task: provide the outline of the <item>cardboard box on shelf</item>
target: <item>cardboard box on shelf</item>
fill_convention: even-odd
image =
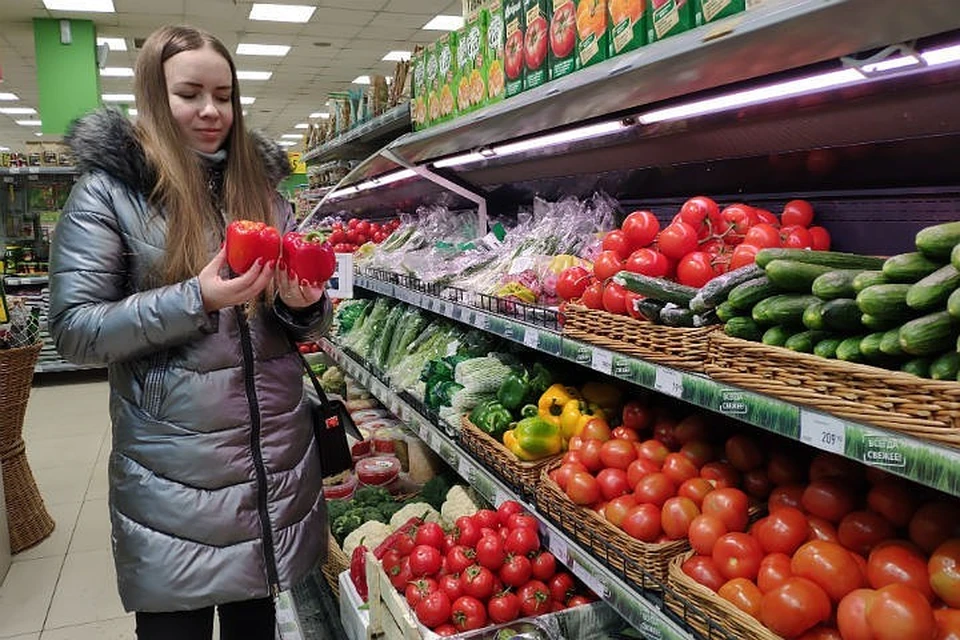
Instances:
[[[548,44],[548,79],[553,80],[571,74],[578,68],[577,3],[573,0],[551,0],[549,9]]]
[[[457,113],[462,115],[473,111],[487,104],[487,86],[483,76],[483,69],[486,56],[486,23],[482,18],[482,13],[478,12],[465,22],[464,27],[457,31],[456,61],[453,87]]]
[[[511,97],[521,93],[524,89],[525,55],[525,39],[526,25],[524,9],[524,0],[503,0],[504,38],[504,49],[505,97]]]
[[[610,35],[607,5],[608,0],[576,0],[577,53],[577,68],[584,68],[607,59],[609,55],[609,41]]]
[[[648,18],[647,40],[651,43],[686,31],[695,26],[694,7],[694,0],[646,0],[647,4]]]
[[[455,66],[457,47],[457,36],[455,32],[446,34],[439,39],[436,45],[437,69],[436,89],[438,104],[438,122],[445,122],[456,116],[456,106],[454,97],[455,87]]]
[[[697,0],[697,4],[695,12],[695,24],[698,26],[733,15],[745,11],[746,7],[746,0]]]
[[[439,82],[439,68],[436,42],[434,45],[427,48],[424,56],[425,60],[425,72],[426,78],[425,89],[425,93],[427,105],[427,113],[425,121],[425,126],[429,127],[440,120],[440,113],[439,92],[438,88]]]
[[[524,0],[523,5],[525,28],[523,47],[525,66],[523,90],[528,90],[544,84],[550,79],[548,63],[550,8],[553,0]]]
[[[491,104],[502,100],[505,95],[505,72],[504,67],[505,45],[505,32],[503,0],[493,0],[485,4],[481,12],[481,18],[485,23],[487,44],[484,52],[483,77],[487,90],[487,103]]]
[[[428,111],[427,107],[429,94],[427,89],[426,52],[418,46],[414,52],[411,61],[411,89],[412,93],[411,102],[411,117],[413,128],[416,132],[426,127],[428,123]]]
[[[646,0],[609,0],[608,5],[609,27],[609,58],[639,48],[647,43],[647,21]]]

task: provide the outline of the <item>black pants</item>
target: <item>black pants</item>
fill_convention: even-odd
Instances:
[[[211,640],[213,632],[213,606],[198,610],[155,613],[136,612],[136,631],[138,640]],[[266,598],[219,605],[220,633],[221,640],[275,640],[275,610],[272,598]]]

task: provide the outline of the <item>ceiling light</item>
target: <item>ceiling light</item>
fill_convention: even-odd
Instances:
[[[97,37],[97,45],[107,45],[111,51],[126,51],[127,49],[125,38],[101,37]]]
[[[382,61],[403,61],[411,59],[412,53],[409,51],[394,50],[389,52],[383,56]]]
[[[92,12],[115,13],[115,9],[112,0],[43,0],[43,4],[47,10],[54,11]]]
[[[875,63],[867,64],[857,68],[864,73],[874,73],[893,70],[921,64],[921,61],[915,56],[910,55],[892,58]]]
[[[299,123],[294,126],[295,129],[307,129],[311,126],[307,123]]]
[[[42,137],[44,134],[41,132],[35,132],[34,135],[38,137]]]
[[[423,28],[425,30],[454,31],[464,26],[464,20],[461,16],[447,15],[438,15],[427,23]]]
[[[295,140],[299,140],[304,138],[303,134],[284,134],[280,137],[284,139]]]
[[[933,66],[953,62],[960,61],[960,45],[954,45],[926,51],[920,56],[928,66]]]
[[[10,148],[5,146],[0,146],[0,152],[9,151],[10,151]]]
[[[135,96],[132,94],[103,94],[101,97],[104,102],[116,102],[125,103],[123,102],[131,103],[135,102]]]
[[[253,44],[246,44],[242,43],[237,46],[236,55],[243,55],[269,56],[280,57],[286,56],[291,47],[287,45],[275,45]]]
[[[309,21],[315,10],[315,6],[299,5],[271,4],[254,3],[251,8],[248,19],[252,20],[301,23],[305,23]]]
[[[18,96],[12,93],[0,93],[0,101],[14,101],[19,100]]]
[[[24,126],[41,126],[42,121],[37,119],[26,119],[22,120],[18,120],[14,121],[19,125]]]
[[[105,67],[100,70],[100,75],[106,77],[134,77],[134,72],[133,68],[127,67]]]
[[[330,114],[327,112],[314,112],[308,116],[312,119],[320,118],[321,119],[326,119],[330,118]]]
[[[278,146],[287,147],[294,146],[298,143],[286,140],[282,140],[277,142]]]
[[[331,192],[328,197],[331,198],[338,198],[389,184],[417,176],[417,173],[410,169],[401,169],[376,177],[353,186]]]
[[[247,116],[248,115],[248,111],[246,110],[242,110],[242,114],[243,116]]]
[[[127,110],[127,114],[130,116],[137,116],[139,111],[135,108],[131,108]]]
[[[370,76],[366,75],[360,75],[353,80],[352,83],[355,84],[367,85],[371,84]]]
[[[241,96],[240,99],[240,103],[243,105],[249,105],[253,104],[256,100],[256,98],[254,97]]]
[[[4,108],[0,108],[0,114],[13,115],[28,115],[37,113],[34,108],[26,107],[8,107]]]
[[[272,72],[268,71],[245,71],[237,70],[237,78],[240,80],[249,80],[264,81],[269,80],[272,76]]]

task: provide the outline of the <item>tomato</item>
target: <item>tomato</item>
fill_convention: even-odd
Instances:
[[[539,523],[536,518],[524,512],[519,512],[509,516],[507,520],[507,528],[510,530],[521,528],[525,528],[530,529],[535,532],[539,532]]]
[[[761,604],[760,621],[775,633],[787,638],[792,638],[800,635],[818,624],[827,620],[831,613],[831,604],[829,598],[822,588],[813,582],[801,577],[791,577],[778,587],[764,594]]]
[[[864,467],[855,461],[832,453],[822,452],[816,455],[810,464],[809,477],[811,481],[832,479],[851,484],[862,485],[865,479]]]
[[[627,290],[622,286],[613,282],[607,282],[604,287],[602,297],[602,301],[603,309],[610,313],[621,315],[626,315],[626,297]]]
[[[797,508],[801,508],[801,500],[805,489],[804,485],[791,484],[778,486],[772,491],[768,499],[768,509],[772,512],[781,507],[787,506]]]
[[[829,251],[831,247],[831,237],[829,233],[824,227],[818,226],[808,227],[808,232],[811,239],[811,249],[818,251]]]
[[[808,522],[806,517],[798,508],[784,507],[772,512],[764,520],[762,525],[755,527],[758,540],[766,553],[783,553],[791,556],[808,538]]]
[[[876,547],[870,554],[867,563],[867,578],[870,586],[875,589],[879,589],[887,585],[897,583],[906,584],[921,593],[928,601],[932,601],[934,597],[934,592],[931,586],[931,578],[928,568],[928,561],[917,549],[902,541],[893,541]]]
[[[524,58],[526,66],[529,70],[537,70],[542,66],[546,58],[547,52],[547,34],[548,28],[546,19],[542,16],[538,16],[531,21],[528,25],[524,40]]]
[[[742,487],[749,496],[763,500],[767,499],[774,487],[763,468],[759,468],[750,471],[744,474],[742,480]]]
[[[700,476],[712,482],[716,488],[734,488],[740,485],[740,474],[729,462],[718,461],[705,464],[700,470]]]
[[[590,309],[603,309],[603,304],[602,300],[603,294],[603,284],[598,281],[594,281],[587,286],[581,297],[581,301],[583,305]]]
[[[624,495],[631,493],[632,489],[628,481],[626,472],[621,469],[611,468],[605,468],[599,472],[596,478],[600,488],[601,495],[604,500],[609,501]]]
[[[623,260],[614,251],[602,251],[597,257],[594,263],[594,275],[599,281],[604,281],[611,277],[623,269]]]
[[[694,555],[683,562],[680,569],[693,580],[715,592],[726,582],[711,557],[702,555]]]
[[[611,436],[616,439],[639,443],[640,439],[638,432],[633,428],[622,426],[614,428],[611,432]],[[636,453],[636,449],[634,446],[634,450]]]
[[[955,502],[938,501],[922,505],[914,514],[909,523],[909,537],[920,549],[927,553],[931,553],[944,542],[950,538],[960,536],[960,506]]]
[[[585,440],[596,440],[604,443],[612,438],[612,432],[608,422],[602,418],[591,418],[584,426],[579,435]]]
[[[451,606],[450,618],[457,630],[462,632],[481,628],[487,625],[487,612],[482,600],[486,598],[480,598],[468,595],[464,595],[457,599]]]
[[[727,244],[733,246],[741,243],[745,237],[748,230],[759,221],[752,207],[741,203],[737,203],[724,208],[720,213],[720,217],[728,226],[727,234],[724,239]]]
[[[544,581],[548,580],[556,573],[556,560],[554,555],[548,551],[542,551],[531,560],[533,578],[537,580]]]
[[[492,596],[487,605],[487,610],[489,618],[492,622],[497,624],[506,623],[514,620],[520,615],[520,600],[517,595],[508,591],[504,591]]]
[[[671,451],[677,450],[681,445],[674,434],[676,427],[676,421],[668,414],[662,413],[656,417],[653,428],[653,437],[662,443]]]
[[[629,255],[624,266],[624,270],[653,277],[664,277],[668,274],[670,267],[668,260],[661,252],[648,248],[640,248]]]
[[[728,532],[726,526],[721,519],[714,515],[704,514],[700,514],[694,518],[689,527],[688,532],[688,536],[690,544],[693,550],[700,555],[711,556],[715,545],[718,539]]]
[[[719,217],[719,208],[715,201],[705,196],[697,196],[687,200],[682,206],[678,215],[680,220],[696,228],[709,219],[713,219]]]
[[[524,555],[515,554],[507,557],[505,561],[499,569],[498,574],[499,579],[508,587],[520,587],[532,578],[532,562]]]
[[[788,578],[792,577],[791,563],[791,559],[788,555],[781,553],[773,553],[764,557],[761,563],[758,571],[757,582],[758,587],[762,593],[766,593],[782,585]]]
[[[714,447],[708,442],[703,440],[696,440],[683,443],[679,453],[687,457],[693,463],[695,467],[700,468],[717,457]]]
[[[808,525],[808,541],[819,540],[839,543],[839,537],[835,526],[828,521],[818,517],[807,515]]]
[[[699,288],[703,286],[717,275],[712,265],[712,258],[708,253],[701,251],[694,251],[683,256],[679,261],[677,265],[677,279],[682,284],[696,288]]]
[[[425,597],[416,605],[415,612],[419,621],[429,628],[434,628],[447,623],[451,615],[451,603],[447,595],[440,589],[429,594]]]
[[[633,247],[638,248],[646,247],[655,240],[660,230],[660,223],[654,214],[648,211],[634,211],[626,217],[620,228],[629,239]]]
[[[870,511],[853,511],[845,516],[838,526],[838,537],[841,544],[848,549],[863,555],[868,555],[877,544],[893,538],[895,534],[893,525],[880,515]]]
[[[696,251],[698,244],[697,229],[690,225],[679,221],[670,224],[659,233],[658,246],[661,253],[667,257],[677,260],[692,252]]]
[[[678,540],[686,537],[691,524],[696,517],[700,515],[700,511],[696,504],[690,499],[685,497],[675,496],[667,500],[661,508],[661,525],[666,536],[672,540]]]
[[[595,601],[586,596],[578,594],[570,597],[566,603],[568,608],[571,608],[594,602]]]
[[[779,247],[781,243],[779,230],[775,226],[768,223],[760,223],[751,227],[747,232],[742,244],[751,245],[759,249]]]
[[[566,602],[575,592],[575,581],[572,575],[566,571],[559,571],[546,583],[551,596],[555,601],[562,602]]]
[[[937,635],[936,640],[960,640],[960,611],[953,609],[933,609],[934,617],[937,624]]]
[[[442,562],[442,557],[438,548],[426,545],[418,545],[413,550],[409,557],[410,568],[412,575],[416,578],[435,575],[440,569]]]
[[[870,490],[867,496],[867,504],[871,510],[879,514],[896,527],[901,528],[906,527],[916,511],[918,504],[916,489],[910,486],[907,482],[893,478],[889,478],[876,483]]]
[[[935,594],[949,606],[955,608],[960,607],[960,539],[954,538],[943,543],[933,552],[928,563],[929,582]]]
[[[636,498],[633,494],[629,493],[611,499],[607,504],[604,510],[604,516],[606,520],[615,526],[621,527],[623,521],[629,511],[638,504]]]
[[[904,584],[890,584],[878,590],[866,604],[865,615],[868,626],[876,640],[928,640],[936,635],[937,626],[930,603],[921,593]]]
[[[556,474],[552,478],[562,490],[566,491],[571,475],[577,472],[587,472],[587,468],[582,463],[576,462],[569,462],[561,465],[558,469],[552,472]]]
[[[613,230],[606,234],[602,242],[602,251],[611,251],[617,255],[621,260],[626,260],[632,254],[632,244],[627,235],[622,230]]]
[[[758,618],[760,614],[761,603],[763,596],[757,585],[745,578],[736,578],[725,583],[717,592],[719,596],[754,618]]]
[[[804,544],[796,552],[791,561],[791,570],[794,575],[810,579],[824,589],[833,602],[838,602],[848,593],[858,588],[866,586],[863,574],[850,552],[837,543],[822,541],[812,541]]]
[[[781,216],[782,224],[785,226],[798,225],[804,227],[809,227],[813,220],[814,214],[813,208],[811,204],[804,200],[793,200],[786,203]]]
[[[474,563],[475,555],[475,551],[471,548],[461,545],[457,545],[448,552],[446,557],[447,565],[447,569],[450,573],[457,574],[461,573]]]
[[[662,533],[661,522],[661,509],[654,504],[642,503],[628,511],[621,524],[621,528],[630,536],[644,542],[653,542],[659,538]]]
[[[782,246],[786,248],[804,249],[812,247],[812,236],[806,228],[794,225],[782,227],[780,231]]]
[[[680,453],[669,453],[665,459],[661,469],[662,473],[668,477],[674,485],[678,485],[687,480],[693,478],[698,477],[699,473],[697,468],[693,462],[686,456]]]
[[[746,435],[736,434],[727,439],[724,445],[724,451],[726,458],[737,471],[746,472],[761,467],[764,462],[764,455],[758,443],[752,438]]]
[[[521,77],[522,70],[524,59],[524,34],[522,30],[517,30],[508,37],[505,43],[504,70],[507,78],[514,80]]]
[[[677,495],[689,498],[700,508],[706,495],[714,490],[713,484],[708,480],[699,477],[688,479],[682,483],[677,490]]]
[[[796,455],[790,455],[780,452],[776,452],[771,455],[766,467],[767,474],[771,481],[776,486],[797,484],[806,481],[806,470]]]
[[[438,581],[438,588],[446,594],[451,602],[463,595],[462,587],[459,574],[453,574],[449,573],[440,577]]]
[[[572,473],[567,481],[566,494],[574,504],[585,506],[593,505],[599,501],[601,497],[601,491],[600,486],[595,477],[589,473],[579,472]]]
[[[721,488],[707,494],[704,498],[702,508],[704,514],[713,515],[719,518],[730,532],[742,532],[746,530],[748,518],[749,499],[743,491],[735,488]]]
[[[637,484],[635,488],[634,495],[639,503],[646,503],[654,505],[659,509],[665,503],[667,499],[676,495],[676,486],[672,480],[665,474],[661,472],[655,472],[643,477]]]
[[[747,265],[755,263],[756,255],[759,249],[751,244],[740,244],[735,247],[731,255],[729,266],[729,270],[734,270]]]
[[[844,640],[874,640],[866,618],[866,609],[869,602],[871,602],[876,592],[871,589],[862,588],[852,591],[841,600],[837,608],[837,624],[841,635]]]
[[[497,533],[484,535],[476,545],[476,563],[493,571],[498,571],[503,564],[506,557],[506,553],[503,540]]]
[[[455,529],[454,533],[458,544],[473,548],[480,538],[480,533],[479,528],[471,516],[460,516],[454,523]]]
[[[817,480],[810,483],[804,491],[801,500],[804,510],[815,516],[821,517],[833,523],[839,523],[845,515],[853,510],[855,503],[855,494],[849,485],[842,484],[836,480],[829,479],[827,480]]]
[[[504,548],[507,553],[518,555],[527,555],[535,551],[539,550],[540,546],[539,534],[534,530],[527,527],[521,527],[510,531],[504,543]]]
[[[678,422],[674,430],[674,437],[681,446],[693,441],[709,441],[711,437],[711,432],[702,414],[690,414]]]
[[[797,640],[843,640],[839,630],[834,627],[819,625],[798,636]]]
[[[465,569],[460,576],[462,590],[465,595],[480,599],[485,600],[493,593],[494,587],[494,576],[490,569],[474,564]]]
[[[653,412],[643,403],[636,400],[631,400],[624,405],[621,415],[622,426],[627,429],[631,429],[637,432],[643,431],[651,427],[653,422]]]
[[[602,444],[600,451],[600,458],[602,463],[606,467],[625,471],[629,467],[631,463],[637,459],[637,451],[631,441],[620,439],[610,439]]]
[[[418,527],[415,537],[415,543],[418,545],[429,545],[441,550],[444,543],[444,532],[441,526],[434,522],[425,522]]]
[[[576,25],[575,4],[571,1],[560,5],[554,12],[550,25],[550,42],[552,55],[558,59],[567,57],[572,52],[576,42],[575,31]]]
[[[432,578],[422,578],[409,582],[404,589],[404,595],[406,600],[410,607],[415,609],[418,603],[424,598],[438,589],[438,582]]]
[[[590,281],[591,277],[590,273],[583,267],[575,266],[563,270],[558,278],[556,286],[557,295],[564,300],[573,300],[582,296]]]
[[[759,208],[754,208],[754,212],[756,216],[758,223],[768,224],[776,228],[780,227],[780,220],[772,213],[768,210]]]
[[[499,529],[499,520],[497,512],[491,509],[480,509],[472,516],[477,524],[480,528]]]
[[[524,616],[534,616],[549,612],[550,591],[546,584],[539,580],[531,580],[521,587],[517,593],[521,603],[521,610]]]
[[[654,439],[641,442],[638,446],[638,454],[642,457],[654,462],[659,465],[662,465],[670,451],[661,441]]]
[[[763,555],[762,549],[758,541],[753,537],[745,533],[733,532],[722,535],[716,542],[713,549],[712,557],[722,575],[728,580],[739,577],[755,580],[757,576]]]

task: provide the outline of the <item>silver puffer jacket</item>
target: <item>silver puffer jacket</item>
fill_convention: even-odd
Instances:
[[[121,600],[128,611],[175,611],[268,596],[275,587],[288,588],[318,564],[326,548],[326,517],[319,464],[303,389],[301,365],[288,340],[314,338],[328,328],[332,311],[326,297],[315,309],[295,314],[281,304],[246,315],[240,307],[204,313],[197,278],[151,290],[142,285],[146,275],[164,259],[165,221],[146,201],[153,179],[129,122],[116,111],[103,110],[77,121],[67,138],[84,173],[74,187],[55,231],[50,265],[50,329],[60,353],[71,362],[108,364],[113,443],[109,464],[112,540]],[[272,142],[256,137],[267,172],[277,182],[290,172],[286,154]],[[289,206],[277,196],[276,217],[282,229],[293,227]]]

